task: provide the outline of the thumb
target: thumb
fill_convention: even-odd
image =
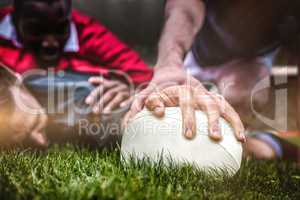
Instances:
[[[130,121],[131,120],[135,117],[134,116],[142,110],[144,106],[144,103],[147,97],[147,91],[143,91],[135,97],[129,111],[126,114],[122,121],[122,128],[126,128],[126,127]]]
[[[48,146],[48,142],[45,135],[43,133],[39,132],[33,132],[30,137],[31,140],[33,145],[35,146],[42,147],[46,147]]]

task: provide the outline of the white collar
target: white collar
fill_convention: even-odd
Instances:
[[[22,48],[22,44],[18,41],[17,36],[16,30],[12,22],[12,18],[11,15],[6,15],[2,21],[0,21],[0,36],[8,40],[12,41],[14,45],[20,48]],[[64,52],[78,52],[79,50],[79,46],[78,33],[75,25],[73,21],[71,24],[70,22],[70,35],[66,43],[64,48]]]
[[[73,22],[71,22],[70,25],[70,35],[65,45],[64,50],[66,52],[78,52],[80,48],[79,47],[78,33],[76,27],[75,23]]]

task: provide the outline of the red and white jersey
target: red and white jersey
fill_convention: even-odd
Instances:
[[[127,74],[136,86],[137,85],[151,80],[153,72],[143,61],[136,52],[123,43],[112,33],[100,23],[89,17],[81,14],[74,9],[72,13],[71,34],[64,48],[64,52],[55,68],[57,71],[66,70],[84,74],[97,75],[101,74],[105,77],[109,77],[110,71],[118,71]],[[21,74],[30,70],[39,68],[34,55],[26,50],[18,40],[15,28],[11,20],[11,14],[14,10],[10,8],[5,8],[0,10],[0,62],[9,67],[14,71]]]

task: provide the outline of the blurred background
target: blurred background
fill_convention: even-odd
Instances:
[[[74,8],[75,8],[90,16],[94,17],[100,21],[125,42],[138,51],[145,60],[150,64],[154,64],[156,56],[156,49],[162,25],[163,21],[164,5],[164,0],[73,0]],[[0,7],[6,6],[10,4],[13,0],[0,0]]]

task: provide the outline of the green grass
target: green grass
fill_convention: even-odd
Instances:
[[[280,162],[244,161],[241,170],[233,178],[225,177],[214,178],[188,166],[181,167],[171,166],[167,168],[160,165],[152,166],[146,163],[133,163],[125,165],[120,162],[118,151],[108,153],[75,148],[71,146],[61,148],[53,147],[47,152],[40,153],[28,151],[0,151],[0,199],[97,199],[243,199],[300,199],[300,170],[290,163]]]

